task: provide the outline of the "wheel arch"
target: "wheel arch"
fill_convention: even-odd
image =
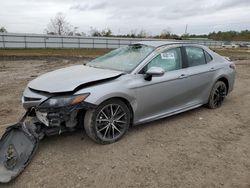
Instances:
[[[229,90],[229,82],[227,78],[225,77],[227,76],[220,76],[222,77],[218,78],[216,82],[221,81],[225,83],[227,88],[227,94]]]
[[[106,96],[101,99],[98,100],[95,104],[98,106],[105,102],[110,100],[112,99],[116,99],[120,100],[125,103],[125,104],[129,109],[131,117],[130,120],[130,124],[132,125],[134,121],[134,109],[131,103],[132,102],[129,102],[130,99],[124,96],[116,95],[112,96]],[[78,112],[77,116],[79,124],[83,123],[83,119],[80,117],[85,116],[86,110],[87,109],[80,109]]]

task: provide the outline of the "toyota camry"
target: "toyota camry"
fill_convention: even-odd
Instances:
[[[235,64],[227,58],[221,56],[204,46],[177,42],[149,42],[140,42],[116,49],[103,56],[95,59],[84,65],[78,65],[49,72],[35,79],[28,84],[23,93],[22,103],[27,112],[18,123],[7,128],[0,142],[0,182],[8,182],[19,174],[30,161],[37,148],[39,141],[46,136],[56,135],[65,132],[71,132],[85,129],[87,135],[94,141],[101,144],[108,144],[117,141],[123,137],[131,125],[139,124],[163,118],[205,105],[212,110],[221,106],[225,98],[233,89],[235,77]],[[24,121],[28,115],[31,121]]]
[[[102,144],[112,143],[120,139],[127,131],[130,126],[147,122],[162,118],[192,109],[204,105],[212,109],[220,107],[225,97],[233,88],[235,76],[235,65],[226,58],[220,56],[206,47],[192,44],[171,42],[152,42],[141,42],[117,49],[84,65],[79,65],[61,69],[45,74],[30,82],[24,92],[22,101],[25,109],[32,109],[32,115],[45,126],[53,128],[58,132],[69,129],[74,129],[78,126],[84,127],[87,134],[92,140]]]

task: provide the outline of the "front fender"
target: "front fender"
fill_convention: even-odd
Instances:
[[[90,94],[84,101],[95,105],[99,105],[103,102],[109,99],[114,98],[120,98],[124,99],[129,102],[134,112],[136,110],[137,106],[137,104],[135,98],[135,90],[126,88],[127,87],[121,87],[120,85],[112,84],[101,84],[103,85],[99,85],[86,88],[80,90],[76,93],[74,94],[81,94],[89,92]]]

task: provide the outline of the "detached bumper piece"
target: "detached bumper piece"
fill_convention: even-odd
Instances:
[[[6,131],[2,137],[0,141],[0,183],[6,183],[10,181],[19,175],[29,163],[34,155],[36,151],[38,146],[39,140],[38,136],[33,130],[34,127],[32,125],[26,126],[26,124],[24,123],[20,122],[16,124],[7,128]]]

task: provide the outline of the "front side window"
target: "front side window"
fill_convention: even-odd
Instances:
[[[196,47],[187,47],[185,48],[186,50],[187,58],[189,67],[197,66],[206,64],[206,61],[203,49]]]
[[[155,57],[151,62],[147,64],[143,71],[145,73],[149,68],[154,67],[160,67],[164,69],[165,71],[166,72],[181,69],[182,65],[181,49],[179,48],[175,48],[173,49],[168,50],[164,52],[163,52]]]
[[[139,44],[135,44],[135,45],[126,46],[126,47],[119,48],[110,52],[105,55],[95,59],[87,64],[87,66],[89,66],[99,68],[116,70],[126,72],[130,72],[145,58],[155,49],[153,47]]]

